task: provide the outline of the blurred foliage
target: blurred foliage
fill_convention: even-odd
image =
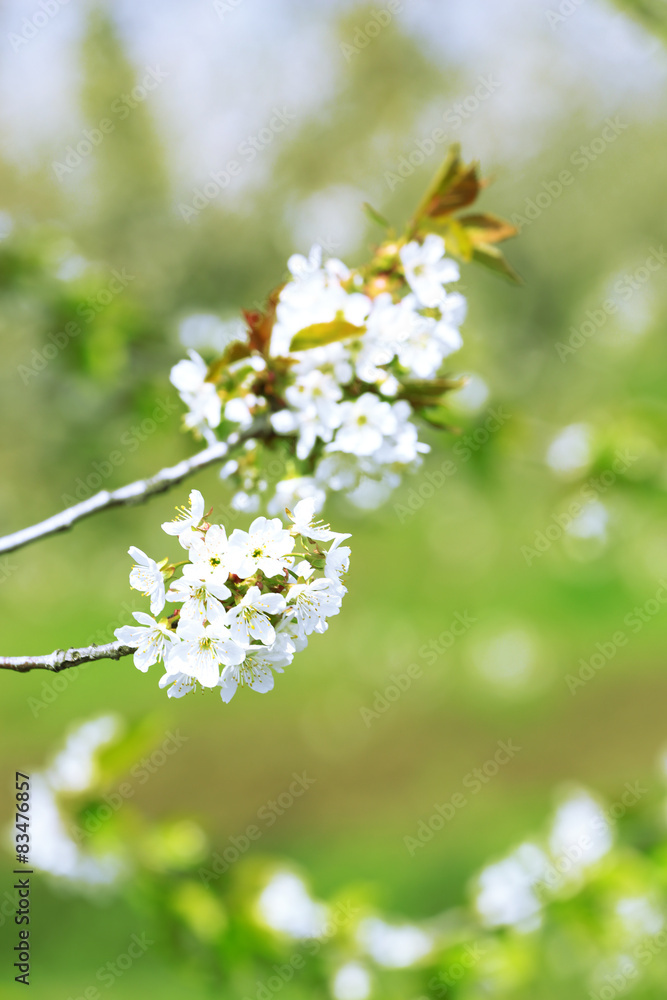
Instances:
[[[117,870],[101,891],[107,905],[126,906],[150,945],[135,961],[167,963],[190,996],[249,997],[265,1000],[274,994],[360,1000],[365,996],[435,998],[453,996],[471,1000],[487,995],[516,1000],[573,995],[607,996],[633,989],[637,997],[653,996],[667,973],[667,848],[665,821],[665,776],[652,786],[628,782],[608,804],[576,788],[559,804],[550,833],[525,841],[509,859],[487,867],[470,884],[466,902],[413,922],[378,909],[378,889],[368,882],[343,884],[326,900],[314,900],[303,873],[292,862],[262,852],[260,825],[250,825],[214,850],[199,824],[187,817],[151,822],[132,801],[136,790],[181,747],[171,731],[157,748],[149,743],[160,731],[156,721],[136,727],[106,718],[89,722],[70,735],[65,748],[33,782],[46,785],[60,818],[45,808],[43,789],[34,813],[32,863],[36,866],[51,843],[59,846],[57,858],[44,861],[46,890],[49,906],[60,906],[68,894],[83,895],[79,905],[89,910],[95,863]],[[439,826],[431,816],[422,847],[442,830],[448,816],[443,812]],[[96,981],[90,959],[83,957],[77,982]],[[57,950],[62,932],[53,929],[50,950]],[[264,811],[279,815],[280,805],[269,802]],[[541,872],[534,865],[538,855],[547,861]]]
[[[622,11],[630,15],[650,31],[657,35],[662,41],[667,42],[667,14],[664,3],[660,0],[614,0],[615,5]]]

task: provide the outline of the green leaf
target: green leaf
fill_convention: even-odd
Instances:
[[[436,218],[449,215],[475,201],[483,185],[478,176],[478,166],[475,162],[467,166],[461,161],[459,144],[455,144],[450,148],[447,159],[431,185],[416,215]]]
[[[352,324],[342,318],[340,313],[334,320],[327,323],[314,324],[304,328],[295,334],[290,345],[290,351],[300,351],[322,346],[351,337],[362,335],[365,331],[365,327]]]
[[[490,213],[476,213],[462,216],[458,219],[458,223],[467,230],[470,239],[475,245],[484,244],[491,244],[503,241],[517,235],[518,231],[515,226],[503,219]]]
[[[422,408],[419,412],[419,416],[432,426],[440,430],[445,430],[454,433],[460,433],[459,428],[450,424],[452,414],[443,406],[431,406]]]
[[[511,266],[498,248],[494,246],[486,244],[481,244],[476,246],[473,252],[473,260],[485,266],[496,273],[519,285],[523,283],[522,279],[518,274]]]
[[[460,388],[468,381],[465,377],[457,378],[442,378],[424,379],[418,379],[402,382],[400,390],[398,394],[399,398],[423,398],[427,399],[432,403],[434,397],[438,397],[449,391]]]

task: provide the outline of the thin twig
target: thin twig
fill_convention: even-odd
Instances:
[[[49,670],[56,673],[81,664],[103,659],[119,659],[135,652],[136,647],[125,645],[117,641],[101,645],[93,645],[81,648],[71,648],[67,650],[56,650],[52,654],[28,657],[0,657],[0,669],[13,670],[22,673],[37,669]]]
[[[195,472],[219,461],[228,454],[230,446],[235,447],[253,437],[264,436],[266,428],[254,426],[236,436],[233,442],[218,442],[174,466],[165,468],[152,477],[140,480],[110,491],[104,490],[81,502],[39,523],[0,538],[0,554],[8,553],[39,539],[68,530],[76,523],[99,511],[121,506],[138,504],[171,488]]]

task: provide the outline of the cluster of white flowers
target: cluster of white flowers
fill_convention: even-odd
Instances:
[[[351,536],[333,532],[328,525],[314,521],[315,505],[313,498],[301,501],[289,515],[292,527],[285,529],[279,518],[256,517],[248,531],[235,529],[228,538],[224,527],[207,522],[203,495],[195,489],[190,494],[190,507],[181,509],[176,519],[161,525],[167,534],[176,536],[189,557],[181,563],[156,562],[134,546],[128,552],[136,560],[130,574],[130,585],[150,598],[150,614],[135,612],[136,626],[123,626],[114,632],[118,641],[135,648],[134,664],[143,672],[160,660],[166,667],[159,687],[168,687],[169,697],[180,697],[194,690],[199,683],[203,688],[220,687],[223,701],[228,702],[241,684],[263,693],[274,687],[273,671],[280,672],[307,643],[309,634],[326,632],[329,617],[338,614],[346,589],[342,580],[349,567],[350,547],[340,544]],[[156,620],[168,601],[181,606],[171,614]],[[182,576],[174,577],[177,567],[182,567]]]
[[[429,446],[419,441],[411,386],[436,379],[445,358],[462,346],[459,327],[465,317],[466,301],[460,293],[446,290],[444,286],[459,279],[458,265],[446,255],[443,238],[431,233],[420,242],[384,244],[367,270],[351,271],[338,259],[323,261],[320,247],[314,247],[308,258],[295,254],[288,262],[290,277],[273,299],[273,313],[263,318],[261,346],[251,336],[248,347],[209,368],[195,351],[173,368],[171,378],[189,409],[184,422],[209,440],[218,427],[226,439],[260,421],[272,437],[291,441],[291,457],[268,502],[269,514],[304,497],[314,498],[319,511],[328,489],[345,491],[357,506],[376,507],[398,483],[403,472],[417,466]],[[224,465],[223,476],[235,480],[238,490],[233,505],[248,512],[259,509],[259,494],[268,488],[267,480],[246,462],[233,458]]]

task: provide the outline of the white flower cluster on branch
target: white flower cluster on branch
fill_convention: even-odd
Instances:
[[[235,529],[228,538],[224,527],[207,522],[203,495],[197,490],[191,491],[189,507],[181,509],[176,519],[161,525],[167,534],[177,537],[188,558],[172,565],[165,559],[158,563],[134,546],[128,552],[136,560],[130,574],[130,584],[150,599],[151,614],[135,612],[136,626],[123,626],[114,632],[118,641],[134,649],[134,664],[143,672],[161,660],[166,668],[159,687],[167,687],[169,697],[181,697],[197,688],[219,688],[223,701],[228,702],[241,684],[261,693],[273,689],[274,675],[292,662],[294,653],[306,647],[309,635],[326,631],[329,617],[338,614],[346,590],[342,579],[349,566],[350,547],[340,544],[351,536],[334,532],[328,526],[314,521],[315,503],[312,498],[301,500],[290,515],[291,528],[287,531],[279,518],[256,517],[248,531]],[[179,606],[171,615],[157,619],[168,601]]]
[[[417,466],[429,446],[420,441],[413,416],[440,410],[442,395],[457,383],[438,377],[443,361],[463,344],[459,330],[466,313],[465,297],[444,287],[459,278],[458,263],[446,256],[444,238],[431,232],[421,240],[387,242],[380,247],[367,267],[351,272],[339,259],[322,260],[321,248],[314,246],[308,258],[296,254],[288,262],[290,278],[270,299],[266,313],[247,313],[248,341],[235,343],[209,367],[194,350],[172,369],[171,378],[189,409],[183,423],[211,443],[218,432],[225,440],[263,418],[274,432],[261,444],[282,456],[282,473],[269,485],[258,444],[226,463],[221,473],[236,485],[233,507],[251,512],[258,511],[263,493],[270,514],[297,500],[312,496],[321,510],[327,490],[342,490],[358,507],[377,507],[400,481],[402,473]]]
[[[340,610],[349,555],[344,536],[312,521],[330,491],[341,491],[358,507],[374,508],[383,502],[405,473],[418,467],[430,446],[420,440],[416,418],[438,428],[448,428],[445,394],[463,383],[441,371],[445,360],[463,344],[459,330],[466,313],[466,298],[449,286],[460,278],[457,259],[481,263],[514,281],[519,279],[496,246],[517,231],[494,214],[467,211],[483,187],[476,164],[464,164],[455,144],[401,237],[367,205],[374,220],[387,234],[367,263],[353,271],[337,258],[323,261],[320,247],[288,260],[289,278],[269,296],[265,311],[244,312],[244,323],[210,365],[195,350],[172,368],[171,379],[186,405],[185,428],[208,443],[203,451],[151,477],[97,494],[40,523],[0,538],[0,554],[67,529],[93,513],[146,500],[211,464],[224,461],[220,475],[234,486],[233,508],[255,514],[263,503],[271,519],[256,517],[248,532],[235,530],[228,539],[223,527],[206,522],[202,495],[193,490],[190,508],[164,530],[177,536],[189,555],[182,563],[156,562],[133,546],[131,584],[150,598],[150,615],[136,613],[138,625],[117,630],[118,643],[56,651],[46,656],[0,657],[0,669],[58,671],[79,663],[131,654],[141,671],[161,660],[167,669],[161,681],[173,698],[200,686],[220,686],[223,700],[231,698],[240,683],[262,691],[273,687],[273,671],[281,671],[312,633],[326,630],[326,619]],[[276,515],[293,506],[292,527],[288,531]],[[168,601],[181,607],[157,620]],[[217,328],[217,350],[228,335]]]

